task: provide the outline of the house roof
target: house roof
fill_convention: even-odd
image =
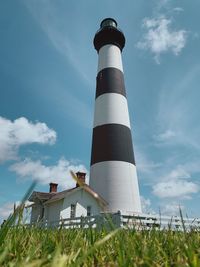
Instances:
[[[44,204],[48,204],[53,202],[58,201],[66,197],[67,195],[83,189],[85,191],[89,194],[97,201],[101,208],[105,208],[108,204],[103,198],[90,188],[90,186],[86,184],[83,185],[78,187],[76,187],[59,192],[49,193],[40,192],[34,191],[29,198],[29,201],[35,201],[38,199],[44,203]]]
[[[45,203],[46,204],[56,201],[63,199],[65,196],[71,192],[77,191],[75,190],[79,188],[80,187],[75,187],[70,189],[69,189],[59,192],[53,194],[55,195],[50,196],[52,197],[48,199]]]
[[[33,191],[33,192],[29,198],[28,200],[30,201],[34,201],[33,202],[37,199],[42,200],[40,201],[44,201],[49,199],[56,193],[49,193],[41,192]]]

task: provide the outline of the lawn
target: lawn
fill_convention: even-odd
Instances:
[[[200,266],[200,232],[196,231],[184,232],[165,230],[158,231],[153,229],[149,231],[145,230],[139,231],[132,230],[118,229],[112,231],[102,230],[98,231],[94,229],[51,229],[28,228],[21,226],[7,229],[6,235],[1,235],[0,256],[0,266],[14,266],[25,267],[42,266],[54,266],[58,267],[65,266],[185,266]]]

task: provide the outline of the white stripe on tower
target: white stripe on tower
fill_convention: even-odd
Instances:
[[[94,45],[99,54],[96,94],[94,123],[91,159],[90,182],[90,186],[106,200],[109,204],[109,212],[115,212],[120,210],[124,213],[137,212],[141,212],[141,207],[138,184],[132,141],[129,116],[124,81],[123,70],[121,56],[121,52],[125,44],[125,38],[122,32],[117,28],[117,24],[115,20],[109,18],[102,21],[100,30],[96,34],[94,40]]]
[[[105,68],[112,67],[117,68],[123,72],[123,69],[121,57],[121,53],[120,49],[116,46],[112,45],[104,45],[99,51],[99,57],[98,68],[98,72]]]
[[[95,108],[94,123],[93,127],[99,126],[104,124],[108,124],[112,123],[125,125],[126,126],[130,128],[130,123],[128,110],[127,101],[125,97],[119,94],[115,93],[106,93],[102,95],[101,95],[96,99]]]

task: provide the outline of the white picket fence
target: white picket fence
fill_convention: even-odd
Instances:
[[[98,228],[96,229],[105,228],[109,228],[109,229],[121,227],[124,228],[129,228],[138,230],[142,230],[144,229],[148,230],[153,228],[156,229],[168,229],[184,231],[195,230],[200,230],[200,219],[196,218],[185,218],[187,217],[182,218],[177,216],[164,216],[160,215],[140,214],[136,214],[131,216],[129,215],[124,215],[119,212],[117,213],[103,213],[99,215],[86,217],[77,217],[72,219],[70,218],[66,219],[62,219],[58,221],[50,221],[52,222],[44,221],[39,222],[35,225],[46,228],[55,228],[62,227],[67,229],[76,228]]]

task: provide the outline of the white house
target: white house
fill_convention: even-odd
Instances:
[[[88,216],[97,215],[107,210],[108,203],[100,196],[89,187],[89,185],[85,184],[85,173],[80,172],[76,173],[79,180],[82,180],[83,186],[76,185],[76,187],[66,190],[57,193],[57,188],[58,184],[50,183],[50,188],[49,193],[41,192],[34,191],[29,198],[29,201],[35,202],[32,205],[31,219],[30,222],[34,223],[38,222],[42,220],[46,221],[48,225],[53,225],[57,221],[63,219],[79,217],[84,216]]]

